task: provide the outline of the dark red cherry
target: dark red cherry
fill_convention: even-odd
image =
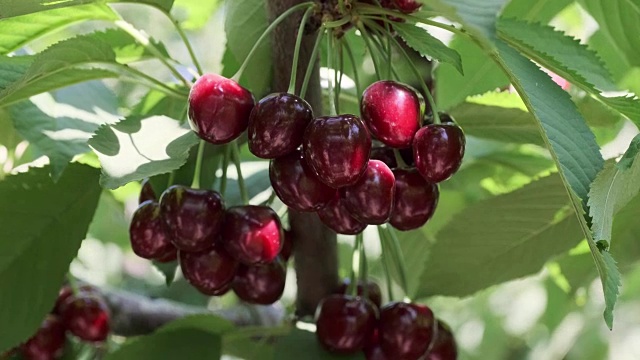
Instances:
[[[348,235],[355,235],[360,233],[368,226],[353,217],[344,205],[340,196],[336,195],[330,203],[322,209],[318,211],[318,215],[321,221],[327,226],[338,233]]]
[[[170,232],[172,242],[179,250],[195,252],[204,250],[213,246],[222,226],[224,214],[224,202],[222,197],[218,192],[206,190],[194,189],[179,185],[174,185],[165,190],[160,200],[161,214],[165,221]]]
[[[163,257],[169,252],[174,251],[174,246],[171,242],[169,233],[164,220],[161,214],[160,205],[157,203],[149,200],[142,203],[134,213],[129,231],[132,249],[136,255],[146,259],[154,259]]]
[[[371,149],[370,159],[378,160],[384,162],[388,167],[392,169],[398,166],[394,153],[393,149],[386,147],[375,147]]]
[[[240,206],[229,208],[226,213],[221,237],[229,254],[245,265],[252,265],[268,263],[274,260],[281,251],[284,235],[279,217],[270,207],[264,206]]]
[[[172,248],[167,248],[165,252],[155,259],[154,260],[160,263],[168,263],[177,260],[178,254],[178,249],[174,246],[170,247]]]
[[[393,207],[395,188],[395,179],[394,175],[387,165],[378,160],[370,160],[366,170],[357,182],[350,186],[340,189],[340,194],[344,205],[354,218],[358,219],[362,223],[378,225],[386,222],[389,218]]]
[[[283,156],[293,151],[301,145],[304,132],[307,126],[313,119],[313,113],[310,105],[303,99],[295,95],[287,93],[275,93],[267,96],[258,102],[251,112],[248,129],[248,143],[249,149],[256,157],[271,159]]]
[[[315,317],[317,327],[316,334],[317,338],[323,347],[332,352],[347,354],[356,352],[362,350],[374,331],[376,326],[377,311],[371,302],[362,298],[334,294],[323,299],[318,306]]]
[[[368,279],[365,286],[362,281],[358,281],[357,288],[357,296],[364,296],[364,290],[366,285],[367,293],[367,298],[378,308],[380,308],[382,301],[382,295],[381,290],[378,284],[372,280]],[[348,288],[350,283],[350,279],[344,277],[335,293],[340,294],[347,294]]]
[[[155,192],[148,178],[142,181],[141,186],[141,190],[139,196],[139,204],[141,204],[146,201],[150,200],[155,202],[157,201],[157,197]]]
[[[202,293],[206,295],[215,296],[219,295],[223,291],[228,291],[228,286],[235,276],[238,265],[237,261],[233,258],[223,249],[215,247],[198,253],[179,252],[180,265],[184,276],[188,282]]]
[[[424,225],[433,215],[437,206],[439,198],[439,193],[438,186],[428,182],[415,170],[395,169],[393,172],[395,176],[395,183],[396,187],[395,200],[389,223],[396,228],[404,231],[418,228]]]
[[[419,1],[413,0],[393,0],[394,3],[396,8],[402,12],[408,14],[416,12],[422,5]]]
[[[232,285],[233,290],[240,299],[249,303],[265,305],[272,304],[281,298],[284,290],[286,278],[286,269],[284,261],[279,257],[267,264],[250,266],[240,265]]]
[[[385,354],[393,354],[393,358],[399,360],[416,360],[425,355],[435,338],[437,333],[437,327],[433,312],[428,307],[414,303],[394,302],[383,306],[380,312],[380,318],[378,326],[380,339],[380,345]]]
[[[371,137],[363,122],[357,117],[352,115],[319,117],[313,120],[306,129],[303,142],[304,156],[307,163],[323,183],[335,188],[344,187],[355,183],[365,170],[369,157],[371,146]]]
[[[452,176],[460,167],[464,155],[465,147],[465,137],[461,128],[453,124],[435,124],[423,127],[415,135],[413,143],[413,150],[416,167],[422,176],[428,181],[433,183],[437,183],[445,180]]]
[[[20,348],[22,355],[25,360],[51,360],[59,358],[63,354],[66,337],[66,329],[61,319],[55,315],[47,315],[36,334],[32,337],[24,344]]]
[[[282,248],[280,252],[280,255],[285,262],[289,260],[293,253],[294,242],[294,238],[293,234],[291,230],[285,230],[284,233],[284,240]]]
[[[438,329],[436,338],[432,348],[429,353],[427,360],[457,360],[457,346],[453,335],[448,325],[438,319]]]
[[[374,136],[386,145],[396,148],[405,148],[411,146],[414,135],[418,129],[424,108],[424,101],[416,91],[408,86],[394,81],[377,81],[369,86],[362,95],[361,110],[362,118]]]
[[[289,207],[298,211],[317,211],[326,205],[335,196],[336,190],[321,182],[306,163],[302,156],[302,152],[295,149],[292,153],[272,160],[270,164],[269,174],[271,183],[274,190],[283,203]]]
[[[197,80],[190,90],[189,99],[189,121],[191,126],[200,138],[214,144],[225,144],[235,139],[247,129],[249,118],[255,102],[252,94],[233,80],[224,77],[216,74],[205,74]]]
[[[51,312],[52,314],[61,315],[66,304],[72,297],[74,295],[73,290],[70,286],[64,285],[59,291],[54,308]],[[98,290],[92,286],[88,285],[84,285],[78,288],[79,293],[86,293],[92,295],[99,296]]]
[[[106,340],[110,330],[110,324],[108,308],[104,301],[96,294],[84,292],[80,292],[71,297],[66,301],[62,311],[62,316],[65,327],[74,335],[83,341],[92,342],[101,342]]]
[[[411,166],[415,166],[415,161],[413,155],[413,151],[412,147],[408,147],[410,148],[401,149],[399,150],[401,158],[402,158],[406,165]]]

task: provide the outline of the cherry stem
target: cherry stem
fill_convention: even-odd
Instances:
[[[360,262],[361,264],[360,255],[360,246],[361,238],[356,234],[352,254],[352,266],[349,285],[345,293],[353,296],[357,296],[357,287],[358,277],[360,274]]]
[[[406,163],[402,157],[398,149],[393,149],[394,156],[398,167],[404,169],[409,168],[408,164],[406,164]]]
[[[368,267],[366,255],[366,251],[364,243],[364,238],[362,233],[356,235],[356,238],[359,238],[359,258],[360,262],[359,267],[359,277],[360,281],[363,285],[363,297],[368,299],[368,288],[367,284],[368,284],[367,280],[368,276]]]
[[[299,57],[304,31],[306,24],[314,9],[311,7],[309,7],[304,14],[299,27],[297,36],[293,58],[292,67],[289,86],[288,93],[295,94],[296,84],[296,80],[298,67]]]
[[[167,188],[173,185],[173,184],[175,180],[175,171],[171,171],[169,174],[168,180],[167,183]]]
[[[80,292],[79,288],[78,283],[73,275],[69,272],[66,277],[70,288],[71,288],[73,294],[76,295]]]
[[[363,15],[388,15],[408,21],[412,23],[420,23],[440,28],[462,36],[469,36],[469,33],[464,29],[432,20],[402,13],[366,4],[358,3],[356,6],[357,13]],[[434,12],[432,13],[422,11],[423,14],[431,14],[435,16],[439,14]],[[380,20],[389,21],[387,18],[380,18]]]
[[[196,162],[191,188],[198,189],[200,188],[200,179],[201,175],[202,165],[204,154],[205,142],[204,140],[200,140],[198,147]]]
[[[387,256],[388,258],[388,251],[385,251],[385,242],[382,236],[380,236],[381,247],[382,251],[382,261],[383,271],[385,276],[385,280],[387,288],[388,301],[390,302],[395,299],[393,292],[393,284],[389,270],[388,261]]]
[[[379,65],[378,60],[375,55],[374,52],[374,48],[371,44],[371,41],[369,37],[368,33],[366,29],[362,24],[363,23],[359,23],[358,28],[360,31],[364,40],[365,44],[369,51],[371,56],[372,61],[374,65],[376,75],[378,80],[381,80],[382,78],[380,75],[380,70],[381,66]]]
[[[344,67],[344,58],[342,50],[342,46],[337,46],[336,49],[335,54],[338,59],[338,69],[334,69],[334,82],[336,85],[335,92],[335,96],[336,112],[340,114],[340,100],[339,102],[341,91]]]
[[[327,76],[329,105],[329,109],[330,115],[337,115],[337,110],[334,92],[333,84],[333,80],[331,76]],[[335,70],[333,67],[333,57],[334,53],[333,44],[333,36],[328,35],[327,38],[327,69]]]
[[[325,34],[325,28],[321,27],[317,36],[310,58],[305,74],[304,80],[300,92],[300,97],[304,99],[307,91],[309,82],[314,68],[316,64],[316,60],[320,47],[321,41]]]
[[[222,167],[222,172],[220,188],[220,192],[222,196],[224,196],[226,191],[227,183],[227,175],[229,164],[230,153],[231,149],[230,145],[226,144],[228,145],[224,145],[224,151]]]
[[[298,10],[310,7],[315,6],[315,3],[311,1],[299,4],[290,8],[273,21],[262,34],[256,42],[252,48],[242,64],[236,74],[231,77],[232,80],[238,82],[244,71],[248,65],[250,60],[254,55],[260,45],[275,28],[289,16]]]
[[[393,64],[391,60],[391,54],[386,52],[388,51],[387,50],[381,42],[374,37],[372,37],[372,42],[376,47],[377,48],[379,53],[383,58],[383,60],[386,60],[389,65],[391,73],[392,73],[397,80],[400,80],[399,76],[397,72],[393,67]],[[380,33],[379,30],[377,33],[383,36],[386,36],[384,32]]]
[[[198,60],[194,50],[187,36],[182,27],[176,19],[169,13],[165,13],[171,21],[184,44],[199,75],[203,75],[203,70]]]
[[[359,74],[356,62],[348,40],[344,39],[341,41],[351,62],[354,74],[354,78],[356,89],[356,93],[358,100],[358,104],[360,105],[362,95]]]
[[[267,206],[271,206],[275,200],[276,196],[276,194],[274,190],[272,189],[271,193],[269,197],[263,204],[263,205]]]
[[[170,87],[166,84],[136,69],[125,64],[120,64],[117,68],[121,69],[135,77],[141,78],[157,86],[146,85],[164,93],[171,96],[181,99],[185,99],[188,95]],[[142,84],[142,82],[138,81],[133,82]]]
[[[338,20],[325,22],[323,23],[323,27],[328,28],[335,28],[340,27],[350,22],[351,22],[352,18],[350,15],[342,18]]]
[[[406,271],[404,255],[401,249],[399,240],[393,229],[386,227],[386,230],[389,235],[391,239],[391,244],[392,254],[394,257],[398,268],[400,281],[402,287],[406,294],[408,292],[408,288],[407,271]]]
[[[239,147],[237,140],[231,147],[233,161],[235,165],[237,172],[239,190],[240,192],[242,201],[244,205],[249,205],[249,197],[244,178],[242,174],[240,154]]]

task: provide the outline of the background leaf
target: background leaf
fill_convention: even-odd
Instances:
[[[0,13],[0,19],[8,18],[55,9],[100,2],[122,2],[143,4],[152,6],[162,11],[167,13],[171,10],[174,0],[62,0],[53,2],[48,0],[0,0],[0,9],[3,9]]]
[[[184,21],[181,22],[184,29],[199,29],[205,26],[213,14],[218,8],[221,2],[218,0],[200,1],[202,0],[176,0],[173,9],[172,13],[178,13],[181,11],[187,12],[184,16]]]
[[[423,56],[434,59],[440,62],[451,64],[460,74],[464,74],[461,58],[457,51],[448,47],[439,40],[431,35],[427,30],[411,24],[402,23],[398,23],[393,26],[394,29],[410,47],[417,51]]]
[[[338,359],[349,360],[364,359],[364,355],[362,352],[352,355],[343,355],[343,356],[332,354],[323,349],[318,342],[314,333],[307,331],[298,329],[294,329],[287,335],[279,338],[275,346],[275,355],[274,360],[297,360],[301,359],[310,360],[325,360]]]
[[[511,18],[511,17],[533,22],[547,23],[558,13],[573,2],[573,0],[539,0],[532,4],[531,0],[511,0],[501,13],[503,17]]]

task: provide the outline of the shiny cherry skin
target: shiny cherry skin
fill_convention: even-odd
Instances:
[[[437,206],[439,198],[439,193],[438,186],[428,182],[414,169],[409,170],[403,169],[395,169],[393,172],[395,176],[395,199],[389,223],[397,229],[404,231],[415,229],[424,225],[433,215]]]
[[[419,1],[413,0],[393,0],[395,7],[399,10],[404,13],[409,14],[416,12],[422,5]]]
[[[370,301],[378,308],[380,308],[382,301],[382,295],[381,290],[378,284],[372,280],[368,279],[365,285],[362,281],[358,281],[357,288],[357,296],[364,296],[364,290],[366,286],[367,292],[367,296]],[[346,294],[350,283],[350,279],[344,278],[341,282],[338,288],[335,292],[337,294]]]
[[[170,236],[164,220],[161,214],[160,205],[157,203],[149,200],[142,203],[134,213],[129,230],[132,249],[137,256],[147,259],[152,259],[161,258],[168,253],[173,251],[174,247],[170,239]]]
[[[378,160],[370,160],[364,173],[356,183],[350,186],[340,189],[340,194],[344,205],[354,218],[363,223],[377,225],[385,223],[389,218],[393,207],[395,190],[395,177],[393,173],[386,164]]]
[[[432,348],[429,353],[426,360],[457,360],[457,346],[453,335],[449,326],[440,320],[438,320],[438,329],[436,338]]]
[[[178,256],[178,249],[173,246],[171,248],[167,248],[165,253],[164,253],[157,258],[153,259],[156,261],[160,263],[168,263],[177,260]]]
[[[377,311],[374,305],[368,300],[358,297],[334,294],[323,299],[318,306],[315,317],[317,329],[316,334],[317,338],[322,346],[331,352],[346,354],[361,351],[374,332],[376,325]]]
[[[157,202],[157,196],[148,178],[142,181],[141,186],[141,190],[139,196],[139,204],[142,204],[143,202],[151,200],[152,201]]]
[[[427,307],[419,304],[399,302],[393,302],[382,307],[380,313],[380,319],[378,325],[380,340],[380,344],[385,354],[394,354],[394,359],[401,360],[415,360],[419,359],[426,354],[437,334],[437,327],[436,320],[432,311]]]
[[[359,221],[353,217],[344,205],[340,196],[336,195],[333,200],[322,209],[317,212],[320,219],[326,226],[338,233],[348,235],[355,235],[361,233],[368,225]]]
[[[164,219],[169,230],[171,240],[176,248],[182,251],[188,251],[195,252],[202,251],[213,246],[222,226],[224,215],[224,200],[218,192],[207,190],[193,189],[179,185],[174,185],[165,190],[160,200],[161,215]]]
[[[102,342],[106,340],[110,330],[110,322],[108,309],[103,299],[96,294],[81,292],[74,295],[67,300],[62,310],[62,316],[64,324],[68,331],[80,339],[89,342]]]
[[[293,253],[294,242],[294,238],[293,234],[291,230],[284,230],[284,240],[281,251],[280,252],[280,256],[285,262],[289,260]]]
[[[191,88],[188,100],[189,108],[188,112],[190,125],[200,138],[214,144],[225,144],[235,139],[247,129],[250,115],[255,103],[253,96],[249,91],[241,86],[235,81],[216,74],[205,74],[197,80]]]
[[[226,213],[223,228],[221,235],[225,247],[229,254],[245,265],[253,265],[269,263],[275,259],[281,250],[284,239],[284,234],[279,217],[270,207],[248,205],[250,206],[240,206],[229,208]]]
[[[435,124],[425,126],[418,131],[415,136],[413,142],[413,151],[416,167],[422,176],[428,181],[432,183],[439,183],[451,177],[460,168],[464,154],[466,141],[462,129],[456,125],[452,124]]]
[[[32,337],[24,344],[20,347],[22,357],[27,360],[51,360],[59,358],[63,354],[66,338],[66,329],[61,319],[55,315],[47,315],[36,334]]]
[[[275,159],[270,162],[269,174],[272,187],[282,202],[292,209],[303,212],[316,211],[322,208],[334,198],[336,190],[320,181],[306,163],[302,155],[302,151],[295,150],[289,154]]]
[[[214,296],[220,295],[222,291],[226,292],[236,273],[238,265],[237,261],[232,257],[223,249],[218,247],[213,248],[197,253],[179,251],[179,259],[182,272],[186,280],[199,291],[205,295]]]
[[[353,115],[318,117],[311,122],[305,131],[303,143],[304,155],[306,162],[322,182],[334,188],[342,187],[354,184],[366,169],[371,147],[371,137],[364,123],[357,117]]]
[[[394,81],[385,81],[374,82],[363,92],[361,106],[362,118],[374,136],[386,145],[395,148],[405,148],[411,146],[414,135],[419,128],[420,120],[424,111],[424,101],[416,91],[408,86]]]
[[[286,279],[286,269],[285,264],[282,258],[279,257],[270,263],[266,264],[250,266],[240,265],[232,284],[232,288],[236,295],[242,300],[249,303],[265,305],[272,304],[281,298],[284,290]]]
[[[377,160],[384,162],[388,167],[392,169],[397,167],[398,165],[394,154],[393,149],[386,147],[375,147],[371,149],[370,159]]]
[[[253,154],[260,158],[271,159],[286,155],[297,149],[301,145],[304,132],[307,126],[313,119],[313,112],[311,106],[303,99],[295,95],[287,93],[275,93],[267,96],[259,101],[253,109],[249,120],[248,133],[248,147]]]

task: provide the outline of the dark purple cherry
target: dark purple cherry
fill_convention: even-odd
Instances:
[[[436,338],[432,348],[426,360],[457,360],[457,346],[453,335],[449,326],[440,320],[438,320],[438,329]]]
[[[269,174],[271,183],[274,190],[283,203],[294,210],[301,211],[316,211],[322,208],[335,196],[336,190],[321,182],[305,162],[301,151],[295,149],[292,153],[272,160],[270,164]]]
[[[228,287],[235,275],[238,265],[237,261],[233,258],[222,248],[215,247],[199,253],[179,252],[180,264],[183,274],[186,280],[203,294],[213,296],[220,295],[221,291],[228,291]]]
[[[270,207],[264,206],[250,206],[240,206],[229,208],[226,213],[221,237],[229,254],[245,265],[252,265],[268,263],[274,260],[281,251],[284,235],[280,220],[276,213]]]
[[[139,196],[139,204],[142,204],[143,202],[151,200],[152,201],[157,202],[157,197],[155,192],[148,178],[142,181],[141,186],[141,190]]]
[[[364,290],[366,286],[367,292],[367,296],[370,301],[378,308],[380,308],[382,301],[382,295],[381,290],[378,284],[372,280],[368,279],[365,286],[362,281],[358,281],[357,288],[357,296],[364,296]],[[341,282],[338,288],[335,293],[338,294],[347,294],[348,289],[350,284],[350,278],[344,278]]]
[[[318,211],[318,215],[322,222],[327,226],[338,233],[348,235],[355,235],[360,233],[368,226],[353,217],[344,205],[339,195],[336,195],[330,203],[322,209]]]
[[[169,233],[164,220],[161,214],[160,205],[157,203],[149,200],[142,203],[134,213],[129,231],[132,249],[136,255],[146,259],[156,259],[161,258],[169,252],[173,252],[174,246],[171,242]]]
[[[371,146],[371,137],[363,122],[357,117],[352,115],[319,117],[313,120],[306,129],[303,142],[304,156],[307,163],[323,183],[335,188],[344,187],[355,183],[365,170],[369,157]]]
[[[54,308],[51,312],[52,314],[61,315],[64,310],[64,308],[68,302],[73,300],[73,296],[74,294],[73,290],[70,286],[64,285],[59,291]],[[88,285],[83,285],[78,288],[79,293],[85,293],[89,295],[99,296],[98,290],[92,286]]]
[[[447,179],[453,175],[460,167],[464,154],[466,141],[462,129],[456,125],[452,124],[435,124],[422,127],[416,134],[413,143],[413,151],[416,167],[422,176],[428,181],[434,183],[438,183]]]
[[[394,3],[396,8],[402,12],[408,14],[416,12],[422,5],[419,1],[413,0],[393,0]]]
[[[394,153],[393,149],[386,147],[375,147],[371,149],[370,159],[378,160],[384,162],[388,167],[392,169],[398,166]]]
[[[160,201],[161,213],[166,223],[170,233],[172,242],[179,250],[195,252],[204,250],[213,246],[222,226],[224,214],[224,202],[222,197],[218,192],[206,190],[193,189],[178,185],[170,186],[163,194]]]
[[[424,108],[424,101],[416,91],[408,86],[394,81],[377,81],[369,86],[362,95],[361,110],[362,118],[374,136],[386,145],[396,148],[405,148],[411,146],[414,135],[418,129]]]
[[[368,300],[358,297],[354,297],[334,294],[323,299],[318,306],[315,317],[317,329],[316,334],[317,338],[323,347],[332,352],[346,354],[361,351],[374,332],[376,325],[377,312],[373,304]]]
[[[284,261],[279,257],[270,263],[266,264],[250,266],[240,265],[232,285],[233,290],[240,299],[248,303],[265,305],[272,304],[281,298],[284,290],[286,278],[286,269]]]
[[[191,89],[189,96],[189,120],[190,124],[199,137],[213,144],[225,144],[235,139],[247,129],[249,118],[255,102],[252,94],[233,80],[224,77],[216,74],[205,74],[197,80]]]
[[[377,344],[370,347],[366,347],[364,351],[366,360],[391,360],[395,358],[386,355],[379,344]]]
[[[36,334],[32,337],[24,344],[20,348],[22,356],[25,360],[51,360],[59,358],[63,353],[65,344],[66,336],[65,337],[66,329],[62,321],[57,315],[47,315]]]
[[[438,186],[428,182],[415,170],[395,169],[393,172],[395,176],[395,184],[396,188],[394,205],[389,223],[396,228],[404,231],[418,228],[424,225],[433,215],[437,206],[439,198],[439,193]]]
[[[68,331],[83,341],[92,342],[102,342],[106,340],[110,330],[110,324],[109,311],[107,306],[103,299],[96,294],[81,291],[77,294],[71,296],[65,303],[61,314],[64,324]]]
[[[275,93],[267,96],[258,102],[251,112],[248,129],[248,145],[251,152],[258,157],[268,159],[280,157],[292,152],[301,145],[304,132],[307,126],[313,119],[313,113],[310,105],[303,99],[295,95],[287,93]]]
[[[357,182],[350,186],[340,189],[340,194],[344,205],[354,218],[358,219],[362,223],[377,225],[385,223],[389,218],[393,207],[395,188],[395,176],[386,164],[378,160],[370,160],[366,170]]]
[[[155,259],[154,260],[160,263],[168,263],[176,260],[178,256],[178,249],[174,246],[173,245],[171,249],[167,248],[165,252],[157,258]]]
[[[399,360],[414,360],[421,359],[426,353],[435,339],[437,332],[436,320],[432,311],[428,307],[414,303],[394,302],[383,306],[380,312],[380,318],[378,326],[380,339],[380,345],[385,354],[394,354],[393,358]]]
[[[293,253],[294,242],[294,238],[293,234],[291,230],[284,230],[284,240],[281,251],[280,250],[280,255],[285,262],[289,260]]]

